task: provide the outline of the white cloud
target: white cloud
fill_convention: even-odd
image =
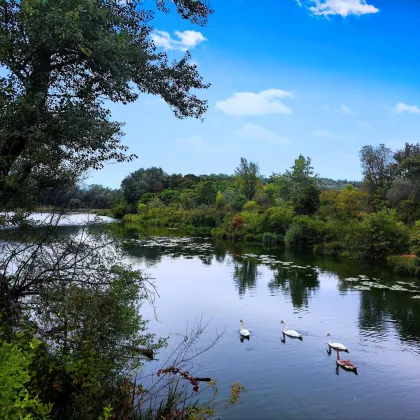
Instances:
[[[238,130],[234,131],[234,135],[240,138],[261,141],[273,144],[290,144],[291,140],[287,138],[278,135],[256,124],[250,123],[246,123]]]
[[[338,112],[343,115],[356,115],[356,113],[347,106],[343,104],[338,108],[337,112]]]
[[[181,32],[176,30],[174,33],[178,39],[173,39],[168,32],[156,30],[151,33],[151,38],[157,48],[158,47],[162,48],[165,50],[175,50],[186,51],[195,47],[199,44],[207,40],[201,33],[193,30],[188,30]]]
[[[216,102],[216,107],[220,110],[229,115],[244,116],[251,116],[273,114],[280,114],[289,115],[293,111],[279,100],[282,98],[294,96],[290,93],[279,89],[269,89],[258,93],[246,92],[236,92],[228,99]]]
[[[341,138],[341,136],[327,131],[321,130],[315,130],[311,132],[311,136],[313,137],[320,138],[339,139]]]
[[[420,108],[414,105],[409,105],[402,102],[399,102],[395,107],[395,112],[399,114],[400,114],[404,112],[409,112],[415,114],[420,114]]]
[[[312,14],[327,17],[331,15],[339,15],[343,17],[346,17],[350,15],[356,15],[358,16],[378,13],[379,9],[373,5],[367,3],[367,0],[300,0],[296,0],[301,7],[302,3],[313,6],[308,7]]]

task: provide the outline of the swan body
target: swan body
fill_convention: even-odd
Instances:
[[[240,332],[239,330],[241,336],[246,337],[250,337],[250,333],[249,330],[244,328],[244,321],[242,320],[240,320],[241,326]]]
[[[283,324],[283,334],[284,334],[290,337],[298,338],[302,338],[302,335],[296,331],[294,330],[286,330],[285,327],[285,323],[282,319],[281,323]]]
[[[338,366],[340,366],[346,370],[355,371],[357,371],[357,366],[353,364],[350,360],[340,360],[339,357],[339,351],[337,348],[337,358],[336,362]]]
[[[349,352],[347,348],[341,343],[339,343],[331,342],[331,334],[329,333],[326,335],[329,337],[329,341],[328,343],[330,350],[332,349],[347,352],[347,353]]]

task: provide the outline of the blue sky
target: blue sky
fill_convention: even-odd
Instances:
[[[92,172],[87,182],[117,187],[127,174],[141,167],[159,166],[169,173],[232,173],[242,157],[259,162],[261,173],[282,172],[293,164],[294,159],[300,154],[311,157],[316,172],[323,176],[334,178],[361,179],[358,151],[366,144],[376,145],[383,142],[393,148],[401,147],[405,142],[420,142],[420,65],[419,44],[420,2],[412,0],[266,0],[259,2],[248,0],[211,0],[215,13],[205,28],[186,23],[176,14],[156,14],[154,39],[157,46],[173,57],[181,57],[185,48],[190,51],[205,81],[213,85],[200,95],[210,101],[204,123],[193,119],[177,120],[163,100],[143,95],[135,104],[110,106],[114,120],[126,121],[124,142],[139,158],[130,163],[108,165],[101,171]]]

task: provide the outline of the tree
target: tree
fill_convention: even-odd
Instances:
[[[4,207],[10,200],[27,199],[23,191],[32,192],[35,186],[46,183],[51,186],[63,185],[64,181],[72,182],[89,168],[98,169],[107,161],[125,161],[135,157],[126,154],[127,147],[121,144],[122,124],[111,120],[110,111],[104,107],[104,100],[126,104],[135,101],[141,93],[157,95],[164,99],[178,118],[192,117],[201,118],[207,108],[207,102],[197,97],[193,92],[208,88],[199,75],[196,66],[190,64],[190,55],[187,51],[182,58],[169,64],[167,54],[157,51],[150,36],[154,28],[150,24],[154,14],[145,8],[142,1],[74,0],[2,0],[0,4],[0,65],[7,71],[0,78],[0,198]],[[181,17],[195,24],[204,25],[212,11],[204,0],[155,0],[158,11],[169,12],[168,4],[173,3]]]
[[[204,181],[199,184],[197,188],[197,194],[196,199],[197,205],[214,205],[216,200],[216,193],[213,188],[213,183],[209,181]]]
[[[260,177],[258,164],[254,162],[248,162],[245,158],[241,158],[240,165],[236,168],[235,173],[241,191],[247,199],[248,201],[252,200],[255,194],[258,182]]]
[[[291,202],[296,205],[298,205],[297,212],[301,213],[303,211],[306,215],[306,211],[311,212],[310,207],[312,208],[319,207],[319,196],[317,200],[316,195],[319,195],[319,188],[316,186],[317,178],[311,165],[311,160],[308,156],[306,159],[303,155],[299,155],[293,166],[282,175],[276,174],[272,174],[272,179],[277,186],[279,196],[282,200]],[[311,202],[307,210],[302,209]]]
[[[399,150],[395,152],[394,157],[397,165],[396,170],[396,174],[398,178],[412,182],[414,184],[420,183],[420,143],[414,144],[406,143],[403,149]]]
[[[124,178],[121,184],[121,188],[125,198],[128,203],[133,204],[137,202],[141,198],[144,193],[159,192],[162,190],[167,178],[167,174],[160,168],[154,167],[146,169],[142,168],[129,174],[128,176]]]
[[[378,147],[369,146],[365,146],[361,149],[360,154],[361,163],[364,180],[371,198],[376,194],[380,197],[384,198],[395,176],[395,164],[392,151],[391,149],[386,147],[384,144],[380,144]]]

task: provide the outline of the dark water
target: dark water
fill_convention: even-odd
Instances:
[[[360,264],[356,261],[336,261],[289,253],[251,245],[235,245],[200,239],[179,238],[174,231],[157,232],[160,236],[144,239],[137,229],[129,228],[123,233],[132,240],[125,248],[130,262],[144,269],[154,278],[160,296],[155,303],[158,321],[154,319],[152,307],[143,307],[144,317],[151,319],[149,328],[159,336],[166,336],[184,331],[186,325],[202,315],[211,322],[208,327],[209,336],[226,328],[226,332],[217,345],[200,357],[199,375],[218,378],[220,394],[228,392],[230,384],[238,380],[249,390],[243,397],[243,403],[226,411],[220,411],[224,419],[419,419],[420,412],[420,300],[412,297],[420,295],[415,279],[396,277],[383,268]],[[327,352],[327,332],[332,333],[333,339],[346,345],[351,352],[341,354],[358,366],[358,375],[342,370],[337,371],[334,352],[330,357]],[[303,341],[288,339],[282,343],[282,318],[288,327],[303,333]],[[251,333],[250,340],[241,342],[238,332],[241,318]],[[344,279],[357,277],[357,281]]]

